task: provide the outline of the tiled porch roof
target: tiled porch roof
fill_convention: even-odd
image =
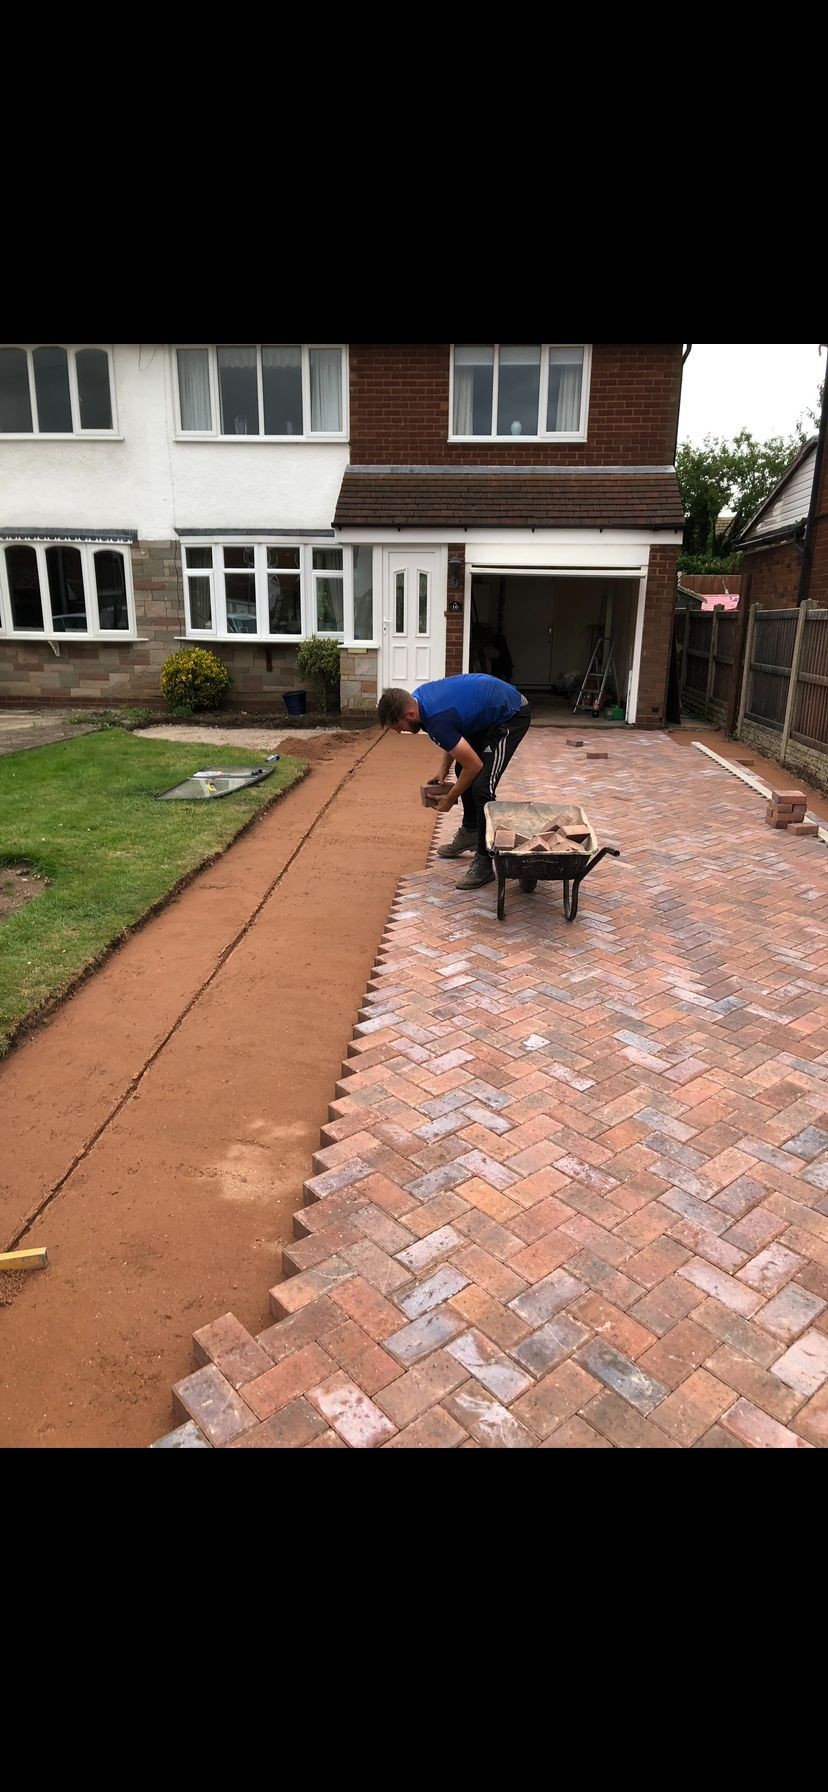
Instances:
[[[453,468],[349,467],[345,472],[333,520],[336,527],[419,527],[464,528],[472,526],[515,528],[609,527],[681,530],[685,522],[674,469],[513,468],[457,469]]]

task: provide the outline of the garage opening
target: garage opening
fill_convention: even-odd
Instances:
[[[613,667],[602,696],[602,713],[606,715],[611,705],[626,712],[632,668],[639,587],[639,578],[568,576],[550,573],[522,574],[473,572],[471,587],[470,671],[486,671],[513,683],[530,698],[537,720],[565,720],[571,713],[599,642],[610,643]]]

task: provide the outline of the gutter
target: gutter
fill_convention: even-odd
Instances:
[[[683,370],[692,348],[692,344],[689,342],[682,357],[682,377],[680,381],[679,396],[676,419],[676,426],[672,459],[674,468],[677,454],[679,425],[680,406],[681,402],[681,388],[683,381]]]
[[[828,426],[828,388],[824,388],[823,401],[816,455],[813,482],[806,529],[804,548],[797,601],[799,607],[807,598],[813,553],[813,546],[826,437]]]
[[[806,536],[807,518],[800,518],[796,523],[783,526],[773,531],[769,531],[747,542],[737,541],[734,547],[734,552],[745,554],[780,545],[789,540],[803,552],[803,540]]]

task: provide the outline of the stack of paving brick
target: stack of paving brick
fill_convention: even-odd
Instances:
[[[776,829],[788,829],[796,835],[809,836],[818,836],[818,824],[806,822],[807,797],[804,793],[796,789],[772,791],[765,818],[768,825]]]
[[[500,827],[495,830],[494,847],[496,851],[527,854],[548,853],[582,853],[588,850],[591,836],[589,828],[582,824],[554,823],[531,836],[516,830]]]

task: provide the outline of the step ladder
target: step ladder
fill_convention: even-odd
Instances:
[[[588,709],[596,713],[600,710],[607,685],[611,683],[614,694],[617,695],[617,681],[615,671],[612,642],[609,637],[604,637],[597,642],[590,660],[589,665],[573,709],[574,714],[581,710]]]

